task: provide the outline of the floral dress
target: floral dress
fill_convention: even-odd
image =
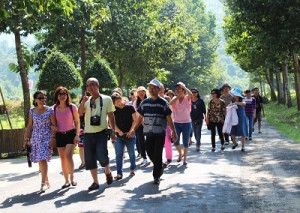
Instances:
[[[52,152],[49,146],[52,134],[51,131],[51,121],[50,116],[55,113],[54,112],[53,108],[49,107],[43,114],[37,114],[34,112],[34,108],[30,108],[30,115],[32,115],[33,121],[32,133],[31,138],[31,153],[30,157],[31,161],[35,163],[39,161],[44,160],[50,161]]]

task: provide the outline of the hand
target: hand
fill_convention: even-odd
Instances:
[[[56,140],[56,139],[52,137],[50,141],[49,147],[51,150],[54,146],[55,148]]]
[[[256,118],[256,114],[253,114],[253,119],[255,119]]]
[[[88,98],[86,91],[85,94],[82,98],[82,102],[85,103],[87,100],[88,102],[89,96]]]
[[[125,134],[120,130],[119,132],[118,130],[118,135],[121,137]]]
[[[27,145],[30,145],[30,141],[28,140],[24,140],[23,148],[26,148]]]
[[[113,143],[116,139],[117,138],[116,135],[115,131],[112,131],[111,138],[111,139]]]
[[[171,138],[173,142],[175,142],[179,139],[178,138],[176,131],[172,131]]]
[[[127,134],[127,138],[133,138],[135,134],[135,132],[132,128]]]
[[[73,144],[76,145],[79,141],[79,136],[75,136],[73,140]]]

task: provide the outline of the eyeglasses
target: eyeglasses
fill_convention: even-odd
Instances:
[[[36,99],[41,100],[43,100],[47,98],[45,97],[39,97]]]
[[[134,93],[131,93],[131,95],[134,95]]]
[[[66,93],[58,93],[59,96],[66,96],[68,94]]]

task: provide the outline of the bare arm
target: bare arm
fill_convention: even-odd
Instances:
[[[54,126],[55,128],[50,128],[52,129],[51,133],[52,131],[52,134],[49,147],[51,148],[55,146],[54,145],[56,142],[56,137],[55,137],[56,135],[56,121],[55,114],[52,114],[50,117],[51,122],[51,126]]]
[[[137,113],[137,112],[133,113],[132,116],[133,120],[132,125],[130,130],[133,129],[134,128],[134,124],[136,123],[138,118]],[[131,132],[129,131],[127,134],[127,138],[132,138],[130,136],[132,135],[128,134]]]
[[[134,135],[136,130],[141,124],[143,120],[143,116],[141,114],[137,113],[138,115],[136,118],[134,123],[133,123],[131,128],[128,134],[126,135],[130,138],[134,137]]]
[[[116,139],[115,130],[115,125],[116,127],[115,122],[115,117],[113,112],[110,112],[106,115],[108,115],[108,119],[109,119],[110,126],[112,129],[113,130],[111,138],[112,138],[112,142],[113,141]]]
[[[171,115],[170,115],[166,117],[168,124],[170,127],[172,131],[172,135],[171,135],[173,142],[175,142],[179,139],[178,138],[175,128],[173,121],[171,117]]]
[[[83,114],[85,111],[85,110],[84,106],[89,97],[87,95],[85,91],[85,94],[82,99],[82,101],[79,106],[78,111],[79,114]]]
[[[177,101],[178,97],[179,96],[177,96],[173,97],[174,98],[170,101],[170,105],[172,105]]]
[[[78,111],[74,111],[73,115],[74,117],[74,121],[76,129],[76,136],[73,141],[73,142],[75,145],[78,141],[79,143],[80,128],[80,122],[79,115]]]

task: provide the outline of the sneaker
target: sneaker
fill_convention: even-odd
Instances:
[[[160,183],[160,178],[154,178],[154,182],[152,183],[159,185]]]
[[[63,189],[70,187],[70,183],[66,183],[68,184],[65,184],[60,188]]]
[[[88,189],[89,191],[96,190],[99,188],[99,184],[95,183],[93,183]]]
[[[200,146],[197,146],[196,151],[199,152],[200,152]]]
[[[108,185],[112,184],[113,180],[113,178],[111,172],[109,174],[105,174],[106,176],[106,181]]]
[[[235,144],[237,145],[233,145],[232,148],[232,149],[236,149],[234,148],[238,147],[238,143]]]

